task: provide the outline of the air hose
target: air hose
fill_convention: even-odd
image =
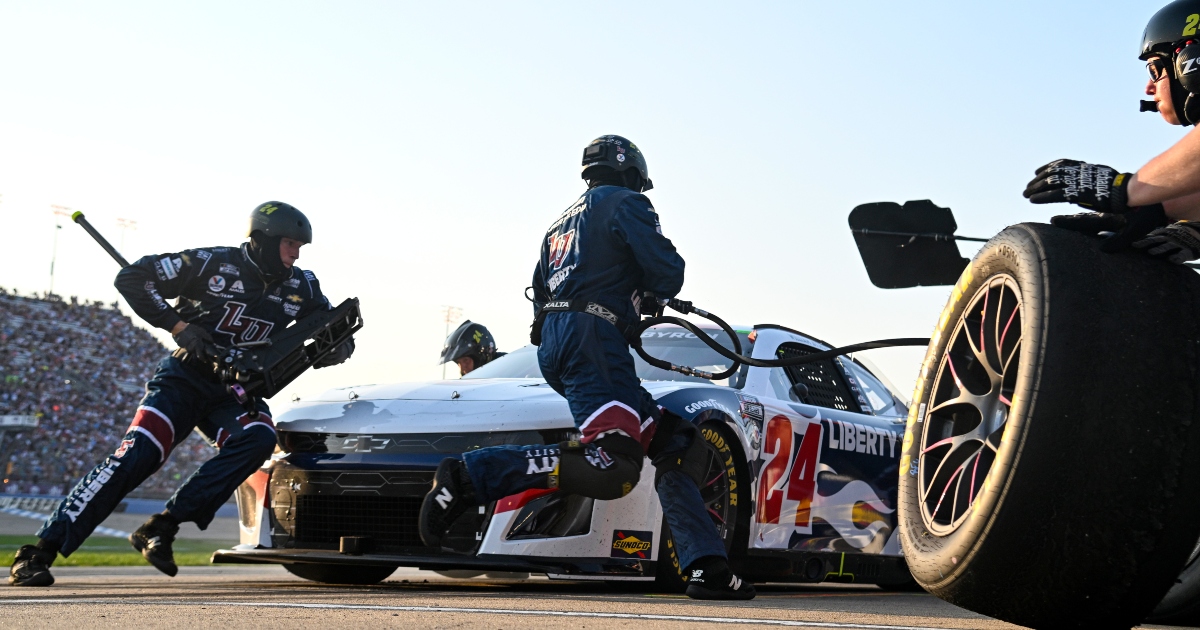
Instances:
[[[741,355],[741,343],[734,330],[720,317],[694,306],[691,302],[671,298],[663,305],[684,314],[694,313],[717,324],[731,340],[734,350],[727,349],[693,323],[680,317],[659,315],[640,320],[630,328],[631,345],[640,357],[652,366],[686,375],[712,380],[726,379],[735,374],[742,364],[768,368],[800,365],[854,352],[879,348],[929,345],[929,338],[902,338],[871,341],[839,347],[798,357],[783,358],[771,360],[756,359]],[[692,367],[678,365],[650,356],[641,345],[641,332],[658,324],[675,324],[694,334],[715,352],[734,363],[726,370],[715,374]],[[654,299],[647,295],[646,300]]]

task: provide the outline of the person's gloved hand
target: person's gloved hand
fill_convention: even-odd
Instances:
[[[1158,228],[1169,224],[1161,203],[1149,206],[1138,207],[1125,214],[1088,212],[1071,215],[1054,216],[1051,220],[1051,225],[1093,236],[1097,236],[1104,232],[1112,232],[1100,244],[1101,251],[1108,253],[1115,253],[1129,248],[1132,244]]]
[[[221,351],[216,345],[209,332],[200,326],[192,324],[188,324],[173,337],[176,344],[187,352],[189,356],[205,361],[216,360],[220,355]]]
[[[349,359],[353,353],[355,346],[353,339],[350,339],[333,348],[332,351],[313,365],[314,369],[318,369],[332,366],[340,364]]]
[[[1181,264],[1193,260],[1200,259],[1200,224],[1184,221],[1180,221],[1173,224],[1154,230],[1145,238],[1133,243],[1134,247],[1145,251],[1148,255],[1158,258],[1165,258],[1174,264]]]
[[[1111,167],[1072,160],[1060,159],[1040,167],[1036,172],[1034,179],[1030,181],[1023,193],[1032,203],[1041,204],[1066,202],[1099,212],[1124,213],[1132,209],[1127,204],[1127,187],[1132,177],[1131,173],[1120,173]]]

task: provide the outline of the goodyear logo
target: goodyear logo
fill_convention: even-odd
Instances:
[[[614,530],[612,547],[610,556],[621,558],[636,557],[642,559],[648,559],[651,551],[653,533],[644,531],[622,530]]]

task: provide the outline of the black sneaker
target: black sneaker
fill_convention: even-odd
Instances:
[[[732,573],[725,558],[704,558],[693,563],[687,573],[688,583],[686,594],[689,598],[705,600],[751,600],[757,595],[753,586]]]
[[[57,552],[41,549],[33,545],[25,545],[20,547],[15,556],[15,561],[10,570],[9,584],[13,586],[51,586],[55,580],[48,569],[56,558]]]
[[[178,569],[173,557],[172,544],[179,529],[179,523],[161,514],[156,514],[129,536],[129,542],[151,564],[166,575],[173,577],[177,574]]]
[[[440,548],[442,540],[453,523],[470,507],[475,506],[475,494],[464,463],[457,459],[445,458],[439,465],[435,474],[433,486],[423,501],[419,518],[419,532],[422,540],[427,546]]]

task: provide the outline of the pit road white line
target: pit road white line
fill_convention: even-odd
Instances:
[[[935,627],[781,620],[625,613],[609,613],[447,607],[366,605],[310,603],[248,602],[217,602],[170,600],[90,599],[12,599],[0,600],[0,607],[25,604],[102,604],[123,606],[138,605],[204,606],[209,607],[225,606],[245,607],[385,611],[499,614],[558,617],[697,622],[815,628],[837,628],[851,630],[957,630],[953,628]]]

